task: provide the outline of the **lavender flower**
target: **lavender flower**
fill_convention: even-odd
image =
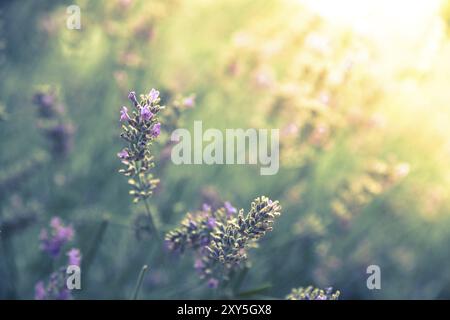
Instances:
[[[153,113],[152,113],[147,105],[146,105],[141,108],[141,119],[144,121],[148,121],[153,117]]]
[[[219,285],[219,280],[218,280],[214,278],[210,278],[207,283],[208,287],[212,289],[214,289],[218,287]]]
[[[133,112],[127,113],[129,118],[127,122],[122,124],[122,130],[121,137],[127,142],[128,147],[119,152],[118,156],[122,161],[126,168],[120,169],[119,172],[123,173],[125,176],[130,177],[128,181],[132,188],[130,193],[134,198],[134,202],[146,199],[151,196],[159,181],[158,179],[153,179],[153,175],[150,173],[150,169],[154,166],[153,157],[150,151],[150,146],[160,133],[161,125],[158,121],[158,112],[165,108],[159,105],[159,92],[153,88],[148,95],[141,95],[141,101],[138,102],[135,92],[130,92],[128,96],[135,108]],[[124,110],[122,108],[122,116]]]
[[[156,138],[157,137],[160,135],[161,129],[161,125],[160,123],[156,123],[153,127],[151,132],[152,136]]]
[[[38,108],[39,116],[43,118],[53,118],[60,114],[63,110],[61,106],[56,105],[56,96],[55,92],[51,91],[46,92],[44,91],[39,91],[33,95],[32,101]]]
[[[128,99],[132,102],[135,107],[137,107],[139,104],[137,100],[137,99],[136,95],[134,91],[131,91],[128,95]]]
[[[216,219],[213,217],[209,217],[207,221],[208,226],[212,229],[216,226]]]
[[[184,107],[189,108],[193,108],[195,104],[195,95],[191,95],[189,96],[185,98],[184,98],[182,103]]]
[[[125,121],[129,121],[130,119],[129,114],[128,116],[128,111],[127,107],[123,106],[122,107],[120,113],[120,120],[121,122]]]
[[[81,259],[82,257],[79,249],[73,248],[67,252],[66,255],[67,255],[69,260],[68,264],[71,265],[75,265],[80,266],[81,264]]]
[[[73,138],[75,131],[75,129],[71,122],[67,119],[64,106],[57,102],[57,97],[54,90],[43,90],[45,91],[40,91],[34,94],[33,98],[33,102],[38,108],[38,125],[43,131],[51,144],[51,151],[55,157],[66,157],[72,149],[73,145]]]
[[[54,272],[50,275],[49,280],[47,285],[42,281],[38,282],[35,287],[35,300],[69,300],[73,299],[70,291],[66,285],[66,275],[65,268],[60,268],[58,271]]]
[[[154,103],[158,99],[160,92],[153,88],[152,88],[150,92],[149,93],[149,99],[150,103]]]
[[[35,286],[35,300],[44,300],[46,297],[46,289],[43,281],[39,281]]]
[[[288,300],[338,300],[340,293],[339,291],[334,292],[332,287],[327,288],[323,290],[310,286],[306,288],[301,287],[299,288],[292,289],[291,293],[285,298]]]
[[[124,149],[118,153],[117,154],[118,157],[123,160],[127,159],[129,156],[129,154],[127,150],[125,149]]]
[[[200,272],[202,271],[205,266],[201,258],[196,258],[195,261],[194,266],[195,270],[196,270]]]
[[[50,233],[47,229],[42,229],[40,234],[41,248],[44,251],[48,253],[51,257],[55,258],[59,256],[62,247],[69,241],[73,239],[74,233],[73,227],[71,225],[65,226],[59,217],[55,217],[51,219],[50,226],[51,228]]]
[[[226,201],[224,204],[224,206],[229,216],[233,215],[233,214],[237,213],[237,209],[236,208],[232,206],[230,202]]]
[[[228,210],[224,207],[214,211],[209,210],[199,211],[193,214],[188,213],[181,223],[181,227],[169,232],[165,237],[169,245],[169,249],[182,252],[187,249],[192,249],[196,251],[197,259],[194,266],[202,278],[209,279],[208,284],[218,285],[218,278],[227,280],[233,270],[240,267],[247,257],[247,250],[255,245],[255,242],[271,230],[275,218],[280,215],[281,208],[278,201],[272,201],[265,197],[255,199],[248,214],[245,216],[242,209],[237,216],[228,214],[237,210],[228,203]]]
[[[199,250],[206,245],[208,245],[212,238],[211,232],[218,221],[226,222],[227,216],[224,208],[220,208],[213,212],[209,209],[209,210],[198,211],[193,213],[187,213],[185,217],[181,222],[181,226],[167,233],[166,238],[167,243],[170,250],[183,252],[187,249]]]

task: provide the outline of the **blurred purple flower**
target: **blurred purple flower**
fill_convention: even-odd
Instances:
[[[128,110],[127,107],[123,106],[122,107],[120,113],[120,120],[121,122],[130,120],[130,118],[128,114]]]
[[[190,108],[194,107],[195,103],[195,95],[192,95],[184,99],[183,100],[183,105],[188,108]]]
[[[72,299],[71,293],[66,284],[66,268],[61,268],[49,275],[49,280],[46,285],[43,281],[39,281],[35,286],[35,300],[68,300]]]
[[[152,113],[147,105],[146,105],[141,108],[141,116],[142,120],[147,121],[151,119],[153,117],[153,113]]]
[[[35,286],[35,300],[45,300],[46,296],[46,291],[45,286],[43,282],[44,281],[39,281]]]
[[[201,258],[197,258],[196,260],[195,258],[194,266],[195,270],[199,271],[200,272],[202,271],[205,266],[205,265],[202,260]]]
[[[156,102],[154,101],[157,100],[159,96],[160,92],[153,88],[152,88],[149,94],[150,99],[150,103]]]
[[[219,282],[218,280],[214,278],[210,278],[207,283],[207,284],[209,288],[214,289],[218,287],[219,286]]]
[[[75,265],[80,266],[81,262],[81,255],[80,250],[76,248],[73,248],[69,251],[68,251],[66,255],[68,256],[69,260],[69,265]]]
[[[202,211],[211,211],[211,206],[205,203],[203,203],[202,207]]]
[[[227,215],[230,216],[233,214],[237,213],[237,209],[236,208],[232,206],[230,202],[226,201],[224,204],[224,206],[227,212]]]
[[[73,238],[74,232],[72,226],[64,226],[60,218],[58,217],[53,217],[50,223],[51,230],[50,233],[45,229],[42,229],[40,234],[41,248],[44,252],[45,251],[55,259],[60,253],[62,246]]]

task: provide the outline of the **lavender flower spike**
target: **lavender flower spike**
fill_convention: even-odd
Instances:
[[[338,300],[340,293],[339,291],[333,292],[331,287],[327,288],[323,290],[310,286],[306,288],[301,287],[299,288],[292,289],[291,293],[285,298],[288,300]]]
[[[64,226],[60,218],[58,217],[53,217],[50,224],[51,229],[50,232],[44,229],[41,230],[40,238],[41,244],[41,249],[47,252],[51,257],[56,258],[60,253],[62,246],[73,238],[74,232],[72,226]]]
[[[160,133],[159,112],[165,108],[160,103],[159,92],[153,88],[150,94],[140,95],[140,99],[138,102],[135,91],[131,91],[128,96],[134,105],[131,112],[125,114],[122,112],[124,119],[131,118],[122,124],[121,138],[126,141],[127,147],[117,154],[125,167],[118,171],[128,177],[128,182],[131,187],[130,194],[134,197],[133,201],[138,202],[146,199],[151,196],[159,181],[153,177],[151,170],[154,166],[153,157],[151,147],[154,141]]]

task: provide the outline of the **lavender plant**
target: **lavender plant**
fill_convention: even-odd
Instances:
[[[218,287],[220,283],[228,281],[232,272],[242,267],[247,259],[247,251],[256,245],[258,240],[273,228],[274,219],[280,215],[281,207],[277,201],[273,201],[264,196],[256,198],[252,203],[250,211],[245,215],[243,208],[239,212],[227,201],[224,206],[214,211],[208,206],[204,205],[201,211],[194,214],[188,213],[181,223],[181,227],[171,231],[165,236],[169,249],[183,252],[187,249],[193,249],[196,254],[195,268],[199,273],[202,279],[206,279],[209,287],[214,288]]]
[[[309,286],[305,288],[301,287],[292,289],[291,293],[287,295],[286,299],[289,300],[338,300],[340,295],[340,291],[333,292],[333,288],[331,287],[327,288],[324,290],[317,288],[312,287],[314,286]]]
[[[70,225],[65,226],[59,217],[55,217],[51,219],[50,226],[50,231],[43,228],[40,235],[41,249],[50,255],[51,258],[58,258],[64,246],[73,239],[75,233],[73,227]],[[69,300],[73,299],[71,292],[67,287],[66,280],[66,267],[61,267],[50,274],[47,283],[41,280],[36,283],[35,288],[35,300]],[[72,248],[66,252],[67,260],[67,265],[72,265],[81,266],[82,255],[78,248]]]
[[[60,267],[55,271],[51,273],[47,282],[41,281],[37,282],[35,286],[35,300],[72,300],[73,296],[67,286],[66,279],[67,276],[65,267]],[[75,265],[80,266],[82,257],[79,249],[74,248],[67,252],[68,260],[68,265]]]
[[[43,281],[39,281],[35,286],[35,300],[70,300],[73,298],[69,289],[67,288],[65,278],[66,272],[65,268],[60,268],[54,272],[50,275],[47,284]]]
[[[73,147],[73,138],[75,131],[75,129],[73,125],[67,118],[64,105],[58,102],[57,95],[54,90],[47,89],[41,90],[35,93],[32,100],[34,104],[38,107],[38,126],[43,130],[51,145],[51,152],[56,158],[68,156]]]
[[[72,240],[74,236],[74,228],[70,225],[65,225],[59,217],[52,217],[50,224],[50,230],[42,229],[40,234],[41,250],[47,253],[53,258],[58,257],[61,251],[63,246],[68,242]]]
[[[139,101],[134,91],[129,93],[128,97],[133,106],[130,112],[126,106],[122,106],[120,113],[120,120],[122,123],[122,132],[120,136],[127,142],[127,146],[117,154],[125,168],[120,169],[119,172],[130,178],[128,182],[131,187],[130,193],[133,197],[135,203],[143,201],[145,205],[151,225],[152,231],[157,235],[155,224],[148,205],[147,200],[152,194],[159,182],[159,179],[155,179],[150,171],[155,166],[150,148],[154,140],[160,135],[161,129],[161,124],[158,119],[158,114],[164,107],[159,104],[160,100],[159,91],[152,89],[147,95],[141,95]]]

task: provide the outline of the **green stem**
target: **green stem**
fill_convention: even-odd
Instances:
[[[243,298],[250,297],[255,295],[260,294],[270,289],[273,286],[269,283],[265,284],[263,284],[263,285],[257,288],[242,292],[238,293],[237,296],[237,297],[242,299]]]
[[[131,298],[131,300],[137,300],[140,289],[143,281],[146,271],[147,273],[148,267],[147,265],[144,265],[141,270],[136,285],[134,292]]]
[[[151,212],[150,207],[148,203],[147,199],[143,199],[149,221],[152,232],[157,238],[162,245],[163,243],[163,242],[158,230],[155,223],[154,222],[153,216]]]
[[[98,250],[102,241],[107,228],[109,223],[109,219],[110,219],[108,215],[105,215],[102,219],[100,226],[98,228],[97,232],[92,240],[92,241],[89,248],[86,252],[86,253],[82,266],[83,264],[83,271],[85,274],[89,274],[88,271],[90,268]]]

